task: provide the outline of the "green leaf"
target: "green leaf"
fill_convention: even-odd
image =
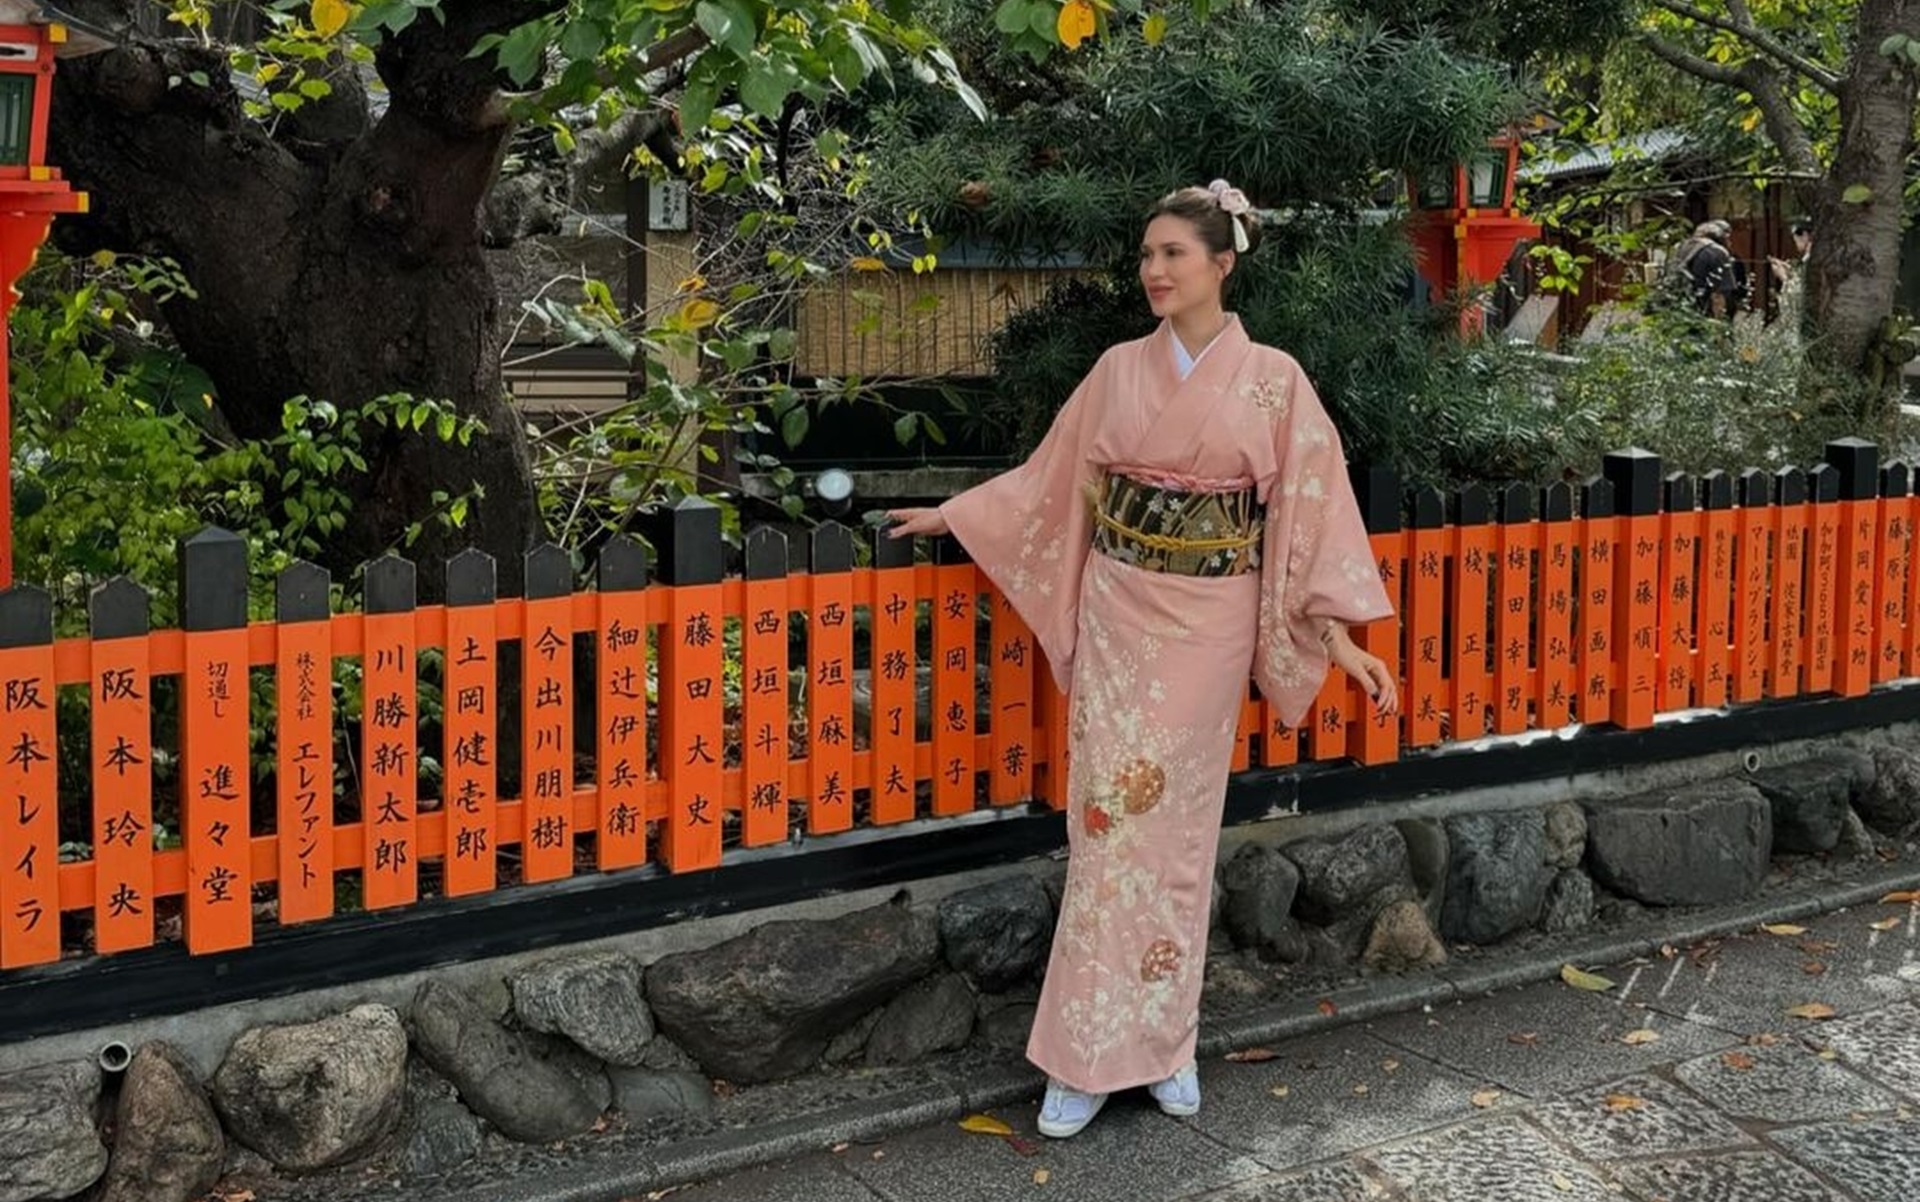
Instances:
[[[797,337],[793,329],[774,329],[770,334],[767,342],[769,355],[776,360],[783,361],[792,359],[796,350]]]
[[[956,77],[953,81],[953,86],[956,96],[977,120],[983,122],[987,120],[987,111],[981,98],[974,88],[963,80]]]
[[[710,120],[718,95],[718,83],[710,77],[690,78],[681,94],[679,109],[682,128],[689,138],[706,127]]]
[[[750,69],[740,85],[742,99],[751,110],[767,118],[777,118],[781,113],[791,88],[790,68],[785,72],[772,63],[759,63]]]
[[[548,22],[543,19],[528,22],[511,31],[501,45],[499,53],[500,66],[517,86],[525,86],[540,74],[544,64],[544,52],[549,41],[550,28]]]
[[[1002,34],[1016,34],[1029,27],[1030,16],[1030,6],[1027,0],[1005,0],[997,9],[994,18],[996,27]]]
[[[1853,205],[1859,205],[1867,203],[1873,199],[1873,191],[1871,187],[1865,184],[1854,184],[1846,188],[1842,194],[1842,203]]]
[[[900,445],[905,446],[910,445],[916,436],[920,414],[911,411],[901,415],[894,423],[894,432],[896,439]]]
[[[781,421],[781,432],[783,440],[789,448],[797,447],[806,436],[810,425],[810,416],[805,404],[797,404],[786,412]]]
[[[605,31],[597,21],[582,18],[569,22],[562,31],[559,43],[560,53],[569,60],[578,61],[595,59],[605,46],[606,38]]]
[[[742,60],[751,59],[757,40],[757,26],[752,8],[742,0],[700,0],[695,9],[695,22],[716,45],[723,47]]]

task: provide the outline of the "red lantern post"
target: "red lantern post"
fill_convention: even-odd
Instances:
[[[54,214],[87,211],[87,194],[75,191],[46,160],[46,141],[56,54],[67,41],[67,29],[58,23],[0,26],[0,461],[5,475],[0,481],[0,588],[11,587],[13,566],[12,452],[7,323],[16,299],[15,283],[33,261],[48,232]]]
[[[1499,277],[1519,240],[1538,236],[1541,227],[1517,214],[1514,199],[1521,136],[1511,129],[1489,140],[1486,149],[1466,162],[1420,176],[1409,176],[1409,236],[1415,247],[1418,270],[1436,296],[1448,296],[1468,288],[1492,283]],[[1481,333],[1483,317],[1477,305],[1462,310],[1461,333]]]

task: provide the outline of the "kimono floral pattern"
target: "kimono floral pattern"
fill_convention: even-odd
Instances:
[[[1250,342],[1233,321],[1185,381],[1178,377],[1169,329],[1110,350],[1063,408],[1043,444],[1025,464],[950,501],[941,509],[955,535],[1033,629],[1061,688],[1070,688],[1067,824],[1070,853],[1059,921],[1027,1056],[1050,1075],[1077,1088],[1101,1093],[1165,1079],[1193,1058],[1224,789],[1249,676],[1289,721],[1299,721],[1329,670],[1317,630],[1327,619],[1364,623],[1391,613],[1347,479],[1337,433],[1293,359]],[[1251,489],[1261,508],[1258,571],[1194,576],[1096,552],[1085,491],[1113,471],[1188,490]]]

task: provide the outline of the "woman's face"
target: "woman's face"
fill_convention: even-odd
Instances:
[[[1812,235],[1810,231],[1796,231],[1793,235],[1794,244],[1799,255],[1805,257],[1809,251],[1812,243]]]
[[[1233,253],[1211,255],[1193,224],[1180,216],[1160,215],[1150,222],[1144,234],[1139,259],[1139,276],[1155,317],[1170,319],[1199,306],[1219,306],[1224,282],[1233,267]]]

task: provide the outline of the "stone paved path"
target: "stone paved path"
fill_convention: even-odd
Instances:
[[[1920,1202],[1920,904],[1867,906],[1806,921],[1804,934],[1762,931],[1600,971],[1617,984],[1607,993],[1582,992],[1555,981],[1278,1045],[1259,1063],[1203,1063],[1204,1111],[1182,1121],[1160,1115],[1143,1092],[1118,1097],[1080,1138],[1056,1143],[1033,1134],[1035,1103],[996,1113],[1018,1133],[1012,1140],[941,1125],[659,1195],[687,1202],[1335,1202]],[[1795,1017],[1788,1011],[1814,1003],[1833,1009],[1831,1019]]]

